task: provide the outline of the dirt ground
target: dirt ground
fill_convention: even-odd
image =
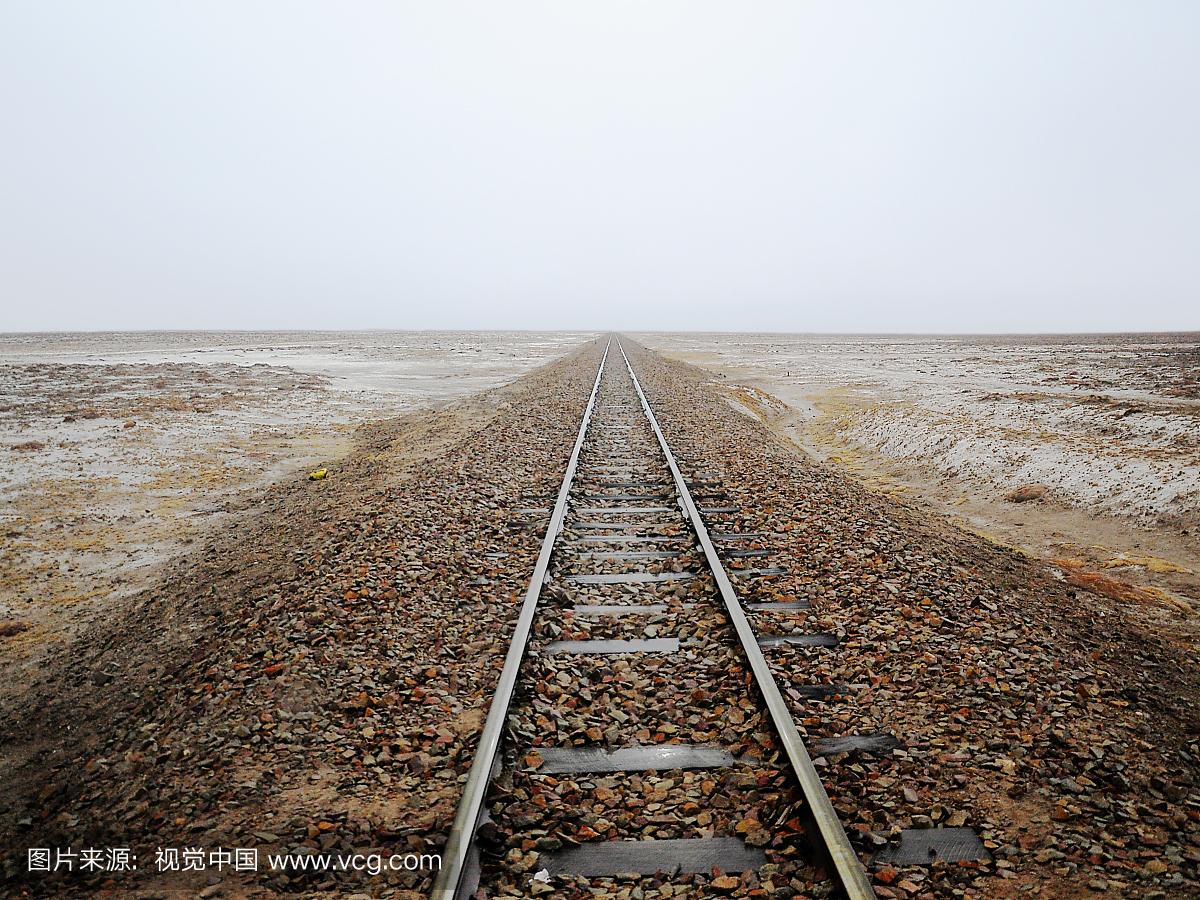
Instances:
[[[448,406],[360,428],[351,453],[315,482],[302,469],[247,495],[245,507],[164,568],[159,579],[42,656],[38,666],[14,667],[0,731],[0,836],[6,859],[0,900],[31,894],[132,897],[425,896],[429,871],[290,878],[277,872],[147,871],[162,847],[257,847],[264,853],[432,854],[444,841],[513,618],[541,539],[520,517],[528,498],[555,492],[599,356],[593,344],[517,382]],[[863,700],[812,711],[804,726],[833,734],[879,720],[911,740],[903,756],[872,772],[852,759],[826,760],[837,804],[849,815],[963,820],[983,830],[999,860],[968,873],[874,873],[892,897],[1187,897],[1196,883],[1200,738],[1197,622],[1183,581],[1134,584],[1137,569],[1045,561],[964,530],[907,494],[806,457],[767,427],[785,429],[791,408],[750,385],[730,387],[712,373],[647,359],[652,401],[675,405],[668,431],[680,454],[715,464],[746,511],[745,527],[770,532],[794,574],[772,589],[814,599],[810,626],[843,633],[847,654],[840,663],[809,653],[781,657],[779,672],[864,684]],[[30,878],[27,847],[127,847],[146,869]],[[1145,578],[1185,576],[1147,562]],[[1050,508],[1035,500],[1010,507],[1023,513]],[[957,799],[935,803],[944,788]]]
[[[1200,609],[1200,337],[1183,334],[920,338],[721,335],[642,335],[647,346],[704,367],[715,375],[710,383],[736,408],[810,454],[885,494],[904,497],[946,517],[961,527],[1055,564],[1063,578],[1077,577],[1079,569],[1146,588],[1165,609]],[[1025,487],[1034,498],[1021,502],[1009,500]]]
[[[444,404],[513,379],[587,339],[584,335],[560,333],[148,332],[121,334],[0,334],[0,629],[10,632],[0,644],[0,714],[7,708],[7,687],[35,675],[44,655],[154,582],[164,564],[257,507],[256,492],[301,470],[313,470],[352,451],[356,427]]]

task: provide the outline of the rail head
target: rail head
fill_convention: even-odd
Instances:
[[[617,344],[647,418],[667,461],[687,520],[691,523],[712,572],[730,620],[733,625],[803,793],[808,807],[835,870],[834,874],[849,900],[875,900],[876,896],[867,875],[850,842],[799,734],[789,709],[778,688],[765,657],[712,541],[706,526],[619,338]]]
[[[596,401],[598,391],[611,345],[611,338],[605,348],[552,514],[522,606],[513,636],[464,789],[447,844],[442,855],[442,864],[431,893],[432,900],[461,900],[474,892],[476,886],[464,884],[469,854],[485,808],[487,791],[502,743],[506,720],[557,535],[561,530],[567,511],[569,494]]]

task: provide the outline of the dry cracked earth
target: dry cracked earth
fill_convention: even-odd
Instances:
[[[18,688],[0,726],[0,839],[5,857],[0,900],[26,896],[119,897],[428,896],[431,870],[282,872],[263,864],[269,854],[357,853],[418,859],[442,848],[542,536],[520,517],[529,497],[555,494],[604,344],[591,344],[523,379],[446,408],[359,430],[355,451],[316,482],[299,475],[261,492],[246,512],[113,615],[49,655],[32,683]],[[838,753],[817,760],[826,787],[883,898],[1101,897],[1182,898],[1200,896],[1200,692],[1195,619],[1143,596],[1061,581],[1047,566],[804,458],[706,387],[707,373],[626,344],[665,432],[685,468],[715,474],[744,513],[727,528],[758,533],[788,575],[746,583],[746,598],[808,597],[812,609],[757,617],[761,632],[823,631],[839,635],[840,648],[791,647],[767,653],[803,735],[812,738],[888,730],[903,747],[877,756]],[[619,839],[647,809],[677,834],[757,837],[766,821],[789,823],[792,801],[769,772],[734,769],[698,779],[666,771],[582,782],[539,775],[532,764],[505,785],[508,816],[524,816],[552,840]],[[638,722],[602,733],[576,711],[524,724],[528,738],[614,746],[641,740],[718,740],[765,758],[773,742],[768,719],[721,697],[728,679],[742,677],[742,662],[714,621],[687,623],[692,638],[722,647],[684,678],[657,678],[617,662],[593,684],[561,665],[532,688],[554,703],[565,693],[631,710]],[[672,896],[829,897],[831,885],[782,851],[760,872],[529,881],[528,847],[516,845],[491,895],[648,900]],[[900,868],[869,863],[870,834],[945,824],[975,827],[991,852],[992,862]],[[72,849],[72,872],[28,872],[30,848]],[[256,848],[261,864],[250,873],[210,855],[214,849]],[[86,872],[79,854],[90,848],[128,848],[135,872],[110,855]],[[851,688],[816,702],[799,687],[841,683]],[[627,620],[638,627],[680,627],[675,611],[661,621]],[[180,850],[179,870],[158,871],[167,848]],[[606,805],[638,792],[644,797],[634,811]],[[183,864],[185,850],[204,848],[203,869]]]

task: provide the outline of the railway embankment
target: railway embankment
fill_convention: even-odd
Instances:
[[[130,896],[422,895],[435,875],[419,861],[443,848],[541,537],[529,498],[556,493],[604,345],[595,343],[515,383],[437,413],[401,419],[358,434],[358,449],[317,482],[298,476],[256,496],[251,512],[132,601],[127,613],[97,627],[48,662],[36,681],[13,693],[0,730],[0,831],[6,863],[0,893]],[[1192,620],[1173,620],[1057,580],[1042,565],[808,461],[703,386],[704,374],[624,342],[681,466],[717,477],[737,514],[721,527],[766,535],[784,576],[738,583],[746,602],[809,601],[808,611],[758,617],[762,634],[835,634],[837,649],[788,645],[769,651],[772,669],[806,740],[887,729],[901,747],[867,760],[848,752],[816,756],[823,782],[882,897],[1195,897],[1200,846],[1200,678]],[[710,873],[708,877],[522,883],[517,893],[649,899],[679,895],[787,896],[822,893],[814,883]],[[773,783],[663,784],[662,772],[645,780],[663,795],[652,812],[752,836],[751,816],[716,811],[760,808]],[[993,860],[961,866],[896,866],[869,861],[879,834],[940,826],[971,826],[983,839]],[[138,871],[99,869],[30,873],[27,850],[130,849]],[[339,854],[416,860],[416,870],[274,871],[267,854]],[[772,733],[736,712],[712,727],[761,758]],[[701,723],[678,717],[664,697],[639,696],[643,721],[668,724],[665,740]],[[204,848],[204,868],[161,869],[159,851]],[[210,853],[256,847],[257,871],[214,865]],[[592,820],[617,821],[601,797]],[[584,729],[580,741],[602,744],[611,739]],[[849,690],[816,697],[820,685],[846,685]],[[694,703],[720,690],[696,683]]]
[[[523,493],[553,490],[561,476],[601,352],[590,346],[515,383],[454,404],[441,412],[407,417],[358,433],[356,453],[327,465],[328,477],[310,481],[303,472],[257,496],[249,513],[199,552],[179,561],[156,586],[133,599],[127,612],[96,627],[47,663],[35,681],[14,692],[0,729],[0,832],[6,865],[0,894],[111,891],[120,896],[219,888],[225,897],[289,888],[289,877],[265,864],[267,851],[435,849],[446,836],[486,702],[540,539],[532,528],[513,520]],[[138,859],[136,873],[61,867],[57,873],[28,872],[27,847],[65,850],[129,848]],[[182,849],[259,848],[257,872],[234,872],[231,866],[184,869]],[[428,870],[389,872],[390,886],[416,890],[435,873]],[[360,883],[354,870],[305,881],[306,888]],[[176,869],[159,872],[157,850],[178,850]]]

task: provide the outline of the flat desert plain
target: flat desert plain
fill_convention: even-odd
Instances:
[[[184,332],[0,335],[0,621],[22,623],[0,646],[7,662],[35,663],[40,648],[86,624],[105,605],[148,585],[162,563],[232,516],[251,513],[255,492],[299,468],[315,468],[350,452],[356,428],[403,414],[435,409],[518,377],[594,337],[591,333],[477,332]],[[874,487],[950,517],[963,527],[1053,562],[1065,578],[1089,578],[1113,592],[1130,583],[1167,614],[1188,615],[1200,601],[1200,334],[1024,336],[858,336],[688,334],[634,334],[648,347],[704,368],[734,408],[769,425],[779,436]]]
[[[1065,579],[1085,579],[1104,590],[1121,593],[1120,582],[1146,588],[1137,598],[1186,616],[1200,607],[1200,355],[1200,333],[1013,336],[736,335],[732,334],[634,334],[645,346],[709,370],[729,402],[817,458],[833,464],[875,487],[946,515],[964,527],[1052,562]]]
[[[301,468],[314,469],[349,453],[356,428],[400,415],[439,407],[517,378],[595,336],[591,334],[511,332],[369,332],[170,332],[0,335],[0,623],[23,630],[0,638],[0,662],[30,666],[58,639],[77,632],[108,606],[150,584],[162,563],[235,516],[251,513],[256,492]]]
[[[366,838],[417,852],[444,846],[511,622],[541,540],[515,513],[555,488],[600,351],[585,334],[278,334],[15,336],[0,359],[4,579],[0,591],[0,717],[7,778],[0,782],[0,829],[6,836],[5,878],[22,879],[27,846],[133,846],[147,859],[162,845],[356,847]],[[768,529],[812,604],[802,626],[847,635],[845,656],[797,653],[791,683],[854,684],[864,695],[831,700],[819,717],[796,692],[798,721],[833,735],[868,727],[905,735],[905,757],[888,762],[890,805],[851,809],[862,828],[923,819],[973,825],[1001,856],[995,871],[954,877],[876,866],[881,896],[920,896],[927,877],[940,896],[1073,898],[1090,891],[1141,897],[1190,897],[1194,882],[1195,671],[1197,528],[1196,342],[1189,335],[1020,338],[673,335],[634,338],[700,369],[647,359],[651,394],[687,452],[739,492],[749,533]],[[242,879],[155,872],[114,880],[24,882],[106,896],[267,896],[314,886],[273,869]],[[624,708],[698,729],[702,712],[649,689]],[[432,876],[391,872],[379,896],[424,897]],[[822,759],[843,800],[866,768]],[[315,887],[356,890],[365,879],[347,871]],[[598,816],[592,802],[558,809]],[[562,741],[601,740],[581,728]],[[894,551],[874,560],[882,533]]]

